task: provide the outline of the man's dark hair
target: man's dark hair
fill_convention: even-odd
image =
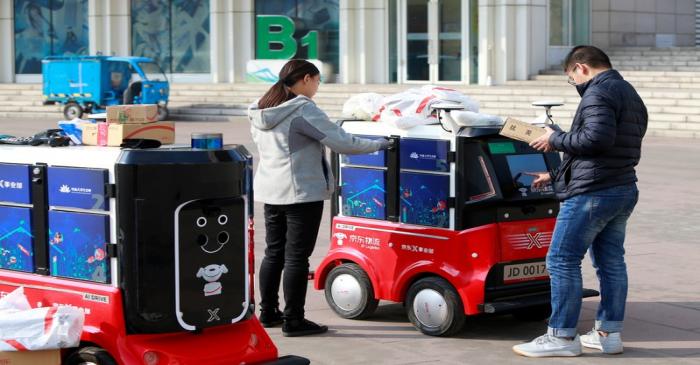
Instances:
[[[580,45],[573,48],[567,55],[564,60],[563,65],[564,71],[566,72],[577,63],[585,64],[595,68],[612,68],[612,65],[608,56],[600,49],[594,46],[586,45]]]

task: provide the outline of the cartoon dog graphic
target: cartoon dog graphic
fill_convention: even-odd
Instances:
[[[217,295],[221,294],[222,289],[222,285],[218,281],[223,274],[228,273],[228,270],[224,264],[220,265],[212,264],[199,269],[196,275],[197,278],[203,278],[207,282],[203,289],[204,295],[207,296]]]

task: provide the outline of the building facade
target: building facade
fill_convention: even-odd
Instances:
[[[290,57],[319,59],[323,66],[325,81],[339,83],[449,83],[498,84],[510,80],[523,80],[544,69],[557,67],[568,50],[575,44],[594,44],[606,49],[622,46],[694,46],[696,41],[696,0],[123,0],[0,0],[0,82],[40,82],[41,58],[52,55],[77,55],[94,54],[148,56],[154,58],[174,82],[206,82],[221,83],[265,81],[275,77],[275,65]]]

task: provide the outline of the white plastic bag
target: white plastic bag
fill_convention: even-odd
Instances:
[[[74,347],[78,346],[84,323],[84,312],[79,308],[64,306],[45,307],[31,309],[23,290],[22,286],[0,300],[0,351],[29,351]]]
[[[384,98],[381,94],[373,93],[361,93],[352,96],[343,104],[342,115],[345,117],[354,117],[363,120],[370,120],[377,112]]]
[[[478,112],[478,102],[472,99],[458,91],[452,89],[430,85],[426,85],[419,88],[412,88],[400,93],[395,94],[388,96],[383,100],[382,104],[377,113],[373,116],[372,120],[380,120],[402,129],[408,129],[418,125],[422,125],[433,124],[438,122],[432,108],[433,104],[448,102],[452,103],[459,104],[466,110],[474,112]]]

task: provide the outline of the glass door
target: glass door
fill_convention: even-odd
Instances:
[[[402,69],[400,73],[404,82],[437,82],[446,81],[459,82],[463,80],[463,64],[465,49],[463,39],[463,18],[461,0],[404,0],[399,2],[399,13],[403,15],[399,25],[399,36],[403,35],[400,65]]]

